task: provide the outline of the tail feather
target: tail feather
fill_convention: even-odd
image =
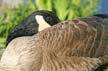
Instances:
[[[97,68],[95,71],[105,71],[106,68],[107,70],[108,64],[107,62],[106,64],[104,64]]]
[[[96,16],[102,18],[108,18],[108,14],[96,14],[93,16]]]

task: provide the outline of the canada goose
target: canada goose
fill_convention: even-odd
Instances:
[[[108,21],[104,20],[105,19],[100,17],[94,16],[91,17],[79,18],[78,19],[70,20],[60,23],[49,28],[47,28],[32,36],[20,37],[15,39],[10,42],[3,55],[1,59],[0,66],[1,71],[3,69],[7,71],[13,71],[11,70],[18,71],[94,71],[100,66],[104,64],[108,63],[108,54],[107,49],[108,51],[107,45],[108,47],[108,41],[107,37],[108,37],[107,33],[108,33],[107,29],[108,25]],[[20,42],[21,41],[23,42]]]
[[[20,21],[22,22],[17,25],[16,26],[16,27],[12,29],[12,30],[9,34],[8,38],[7,39],[6,46],[7,46],[9,42],[15,38],[23,36],[29,36],[33,35],[39,31],[40,31],[46,28],[56,24],[57,23],[61,21],[59,19],[56,15],[56,14],[50,11],[44,10],[37,10],[39,11],[35,11],[22,21]]]

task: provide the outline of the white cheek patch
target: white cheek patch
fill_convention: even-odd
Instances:
[[[35,18],[37,22],[39,25],[39,31],[41,31],[46,28],[51,26],[44,20],[43,16],[39,15],[36,15]]]

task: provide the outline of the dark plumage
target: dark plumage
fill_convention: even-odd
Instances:
[[[95,16],[103,18],[108,18],[108,14],[95,14],[97,15],[93,15]]]
[[[39,23],[35,20],[37,19],[34,17],[38,15],[43,16],[44,20],[51,26],[56,24],[61,21],[59,19],[55,14],[56,13],[54,13],[50,11],[42,10],[38,10],[40,11],[36,11],[31,14],[17,25],[15,26],[17,27],[13,28],[11,32],[10,31],[8,38],[7,36],[6,47],[10,42],[10,41],[18,37],[25,36],[30,36],[36,34],[39,30],[38,31],[39,27]]]

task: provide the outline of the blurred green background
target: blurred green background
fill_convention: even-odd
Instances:
[[[3,1],[8,1],[9,4],[9,1],[10,1],[10,7],[8,4],[4,3],[0,2],[0,49],[3,48],[5,48],[5,43],[8,35],[12,28],[19,23],[26,17],[31,13],[36,10],[47,10],[54,11],[58,16],[61,20],[61,21],[66,20],[67,20],[79,17],[85,16],[89,16],[93,15],[97,13],[100,7],[99,4],[100,0],[25,0],[28,2],[20,3],[20,0],[9,0],[5,0]],[[13,3],[12,5],[11,3],[12,1]],[[106,70],[104,71],[108,71],[108,70]]]
[[[28,14],[29,14],[36,10],[47,10],[54,11],[62,21],[65,20],[67,20],[83,16],[89,16],[94,14],[98,11],[99,7],[99,1],[101,0],[28,0],[28,2],[22,3],[21,4],[19,0],[12,0],[10,1],[15,1],[14,5],[15,3],[15,5],[8,6],[7,4],[0,3],[0,48],[4,48],[5,46],[5,42],[8,35],[8,34],[14,26],[21,22],[24,18],[28,16]]]

